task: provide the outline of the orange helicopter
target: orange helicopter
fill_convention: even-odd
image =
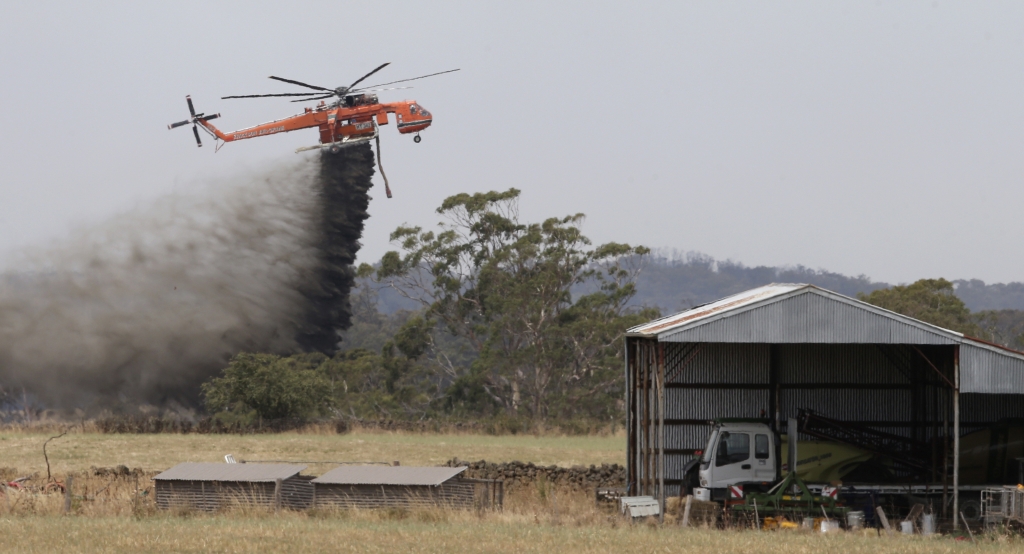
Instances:
[[[319,150],[335,153],[348,146],[376,140],[378,165],[384,178],[387,198],[392,196],[380,162],[379,126],[388,124],[388,114],[395,114],[397,126],[400,134],[414,134],[414,142],[420,143],[419,132],[432,125],[432,114],[414,101],[380,103],[375,92],[404,89],[412,87],[377,88],[457,71],[457,69],[357,89],[353,87],[390,64],[385,63],[348,86],[331,89],[274,76],[268,78],[319,91],[311,93],[288,93],[228,96],[221,99],[276,97],[305,97],[292,102],[321,101],[313,108],[308,107],[300,114],[228,133],[221,132],[210,121],[220,117],[220,113],[211,115],[196,113],[190,95],[185,98],[192,118],[168,125],[168,130],[192,123],[197,146],[203,146],[198,131],[199,127],[224,143],[302,129],[319,127],[321,144],[299,148],[296,152]],[[328,105],[324,99],[338,98]],[[224,145],[216,144],[215,151]]]

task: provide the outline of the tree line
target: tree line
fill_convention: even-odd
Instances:
[[[636,292],[636,282],[650,254],[646,247],[617,243],[594,244],[582,233],[583,213],[526,223],[519,216],[519,190],[456,195],[446,199],[436,211],[442,220],[436,229],[401,226],[390,235],[399,250],[387,252],[376,267],[364,264],[358,270],[362,285],[352,295],[354,326],[343,335],[342,351],[330,358],[319,354],[300,354],[287,357],[250,353],[237,355],[220,376],[203,385],[205,407],[219,418],[233,422],[275,418],[346,417],[362,419],[395,418],[476,418],[505,417],[537,421],[576,419],[616,422],[621,414],[622,337],[626,329],[660,315],[658,309],[629,305]],[[376,296],[381,289],[396,292],[417,308],[387,315],[377,312]]]
[[[582,233],[582,213],[535,222],[521,221],[518,206],[520,190],[452,195],[436,210],[441,219],[437,229],[401,226],[390,235],[398,250],[387,252],[376,266],[364,264],[358,268],[359,286],[351,295],[353,326],[342,333],[342,350],[332,357],[312,352],[283,357],[256,352],[236,355],[220,375],[202,386],[205,409],[226,424],[249,424],[261,420],[328,418],[375,419],[464,419],[504,418],[537,422],[581,420],[615,423],[622,419],[623,336],[627,328],[660,316],[660,309],[637,303],[638,283],[652,256],[648,248],[618,243],[594,244]],[[1013,310],[971,312],[956,294],[954,283],[943,279],[922,279],[914,284],[871,289],[856,295],[863,301],[949,329],[1011,347],[1024,348],[1024,312]],[[409,308],[386,313],[379,310],[381,292],[402,297]],[[840,276],[818,272],[820,278],[835,280]]]

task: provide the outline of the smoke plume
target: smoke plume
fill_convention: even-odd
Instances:
[[[199,197],[169,196],[148,207],[81,231],[74,238],[41,252],[28,252],[17,270],[0,276],[0,385],[9,390],[25,389],[53,407],[99,407],[109,400],[195,403],[199,384],[223,368],[232,355],[243,350],[285,354],[307,349],[331,353],[337,348],[338,332],[351,324],[348,297],[354,278],[352,268],[367,212],[374,156],[367,144],[344,149],[341,153],[309,158],[256,176],[217,184],[217,192]]]

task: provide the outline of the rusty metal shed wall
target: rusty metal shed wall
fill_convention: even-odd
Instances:
[[[880,344],[958,344],[956,335],[948,335],[926,324],[908,323],[904,318],[838,295],[824,294],[817,288],[808,286],[795,292],[772,298],[761,304],[723,313],[690,326],[658,334],[658,341],[665,342],[767,343]]]

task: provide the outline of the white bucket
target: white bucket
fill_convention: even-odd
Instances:
[[[922,535],[932,535],[936,533],[936,518],[934,514],[922,514]]]
[[[814,528],[814,523],[815,517],[805,517],[802,521],[801,528],[811,530]]]
[[[865,515],[863,511],[851,511],[847,513],[847,525],[849,529],[854,530],[858,530],[863,528],[864,526]]]
[[[836,520],[830,520],[826,521],[822,521],[820,524],[821,532],[824,533],[829,533],[838,532],[840,529],[840,522]]]
[[[711,501],[711,493],[710,489],[699,487],[694,489],[694,496],[698,501],[709,502]]]
[[[914,534],[913,522],[909,521],[900,521],[901,532],[904,534]]]

